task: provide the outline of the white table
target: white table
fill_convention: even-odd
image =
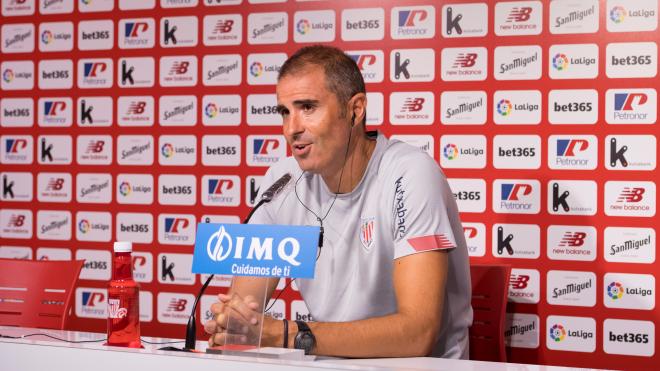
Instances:
[[[472,370],[477,371],[520,370],[558,371],[567,369],[559,367],[440,359],[426,357],[420,358],[346,359],[313,357],[309,356],[303,361],[295,361],[197,353],[188,353],[156,350],[167,345],[155,345],[143,343],[145,349],[133,349],[104,346],[102,341],[90,343],[69,343],[42,336],[33,336],[28,338],[16,339],[0,338],[0,369],[8,371],[35,370],[49,370],[130,371],[134,370],[145,371],[177,370],[181,371],[238,370],[272,371],[289,370]],[[47,334],[60,338],[74,341],[104,339],[106,334],[95,333],[25,328],[0,326],[0,334],[7,336],[21,336],[34,333]],[[173,341],[177,339],[168,339],[143,337],[146,341],[157,342]],[[197,349],[205,350],[207,346],[206,342],[197,341]],[[176,344],[167,344],[179,347],[183,346],[183,342]]]

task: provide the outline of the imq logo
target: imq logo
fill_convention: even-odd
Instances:
[[[352,8],[342,10],[342,17],[341,36],[342,40],[347,41],[372,40],[381,40],[384,38],[385,22],[385,14],[383,8]]]
[[[547,231],[547,255],[550,259],[555,260],[588,261],[595,261],[597,253],[597,233],[595,228],[590,226],[550,225]]]
[[[488,74],[488,69],[487,52],[486,48],[479,47],[473,48],[443,48],[441,54],[441,77],[443,81],[482,81],[486,79]]]
[[[540,210],[540,183],[536,180],[524,179],[526,180],[496,179],[493,184],[493,211],[497,213],[530,214],[538,214]]]
[[[578,352],[586,352],[591,353],[595,351],[596,347],[596,322],[593,318],[577,317],[570,317],[550,315],[546,319],[546,345],[549,350],[560,350]]]
[[[656,210],[656,188],[654,182],[626,181],[609,181],[605,183],[605,201],[604,210],[606,215],[613,216],[623,216],[654,217]]]
[[[537,80],[541,78],[542,68],[541,62],[542,58],[542,51],[540,46],[536,45],[528,45],[524,46],[504,46],[496,47],[494,51],[494,76],[496,80]]]
[[[492,230],[492,255],[499,258],[536,259],[540,256],[540,229],[538,225],[526,224],[494,224]]]
[[[238,176],[220,175],[208,175],[203,177],[202,178],[202,204],[208,206],[236,206],[240,205],[241,181]]]
[[[570,34],[593,33],[597,32],[599,28],[599,0],[570,0],[568,1],[551,2],[550,6],[549,29],[551,34]]]
[[[549,214],[558,215],[595,215],[597,210],[597,184],[593,181],[552,180],[548,182],[547,210]]]
[[[541,33],[543,19],[542,10],[542,3],[539,1],[519,1],[517,2],[498,2],[495,6],[495,21],[494,30],[496,35],[504,36],[537,35]]]
[[[655,262],[656,253],[655,249],[656,243],[656,237],[655,230],[651,228],[617,227],[606,227],[604,233],[604,257],[606,261],[611,262],[634,263],[645,263],[649,264]]]
[[[588,135],[579,136],[567,135],[551,135],[548,139],[548,167],[552,169],[581,170],[594,170],[597,166],[597,160],[598,142],[596,136]]]
[[[605,98],[606,102],[605,117],[606,122],[610,124],[655,124],[657,117],[657,93],[655,89],[609,89],[606,93]]]
[[[239,45],[242,41],[242,37],[243,19],[241,14],[224,14],[220,15],[208,15],[204,17],[203,24],[203,42],[205,46],[228,45]]]
[[[656,140],[655,136],[647,135],[610,135],[605,138],[606,145],[605,149],[606,167],[609,170],[643,170],[650,171],[656,169]]]
[[[484,3],[477,3],[473,4],[456,4],[444,5],[442,8],[442,36],[446,38],[473,37],[478,37],[485,36],[488,32],[488,6]]]
[[[248,135],[247,140],[246,161],[249,166],[270,166],[286,156],[286,142],[283,136],[275,135],[261,135],[257,136],[253,135]]]
[[[433,49],[396,49],[391,51],[390,56],[390,80],[394,82],[414,82],[433,81],[435,78],[435,53]]]
[[[163,48],[188,47],[192,47],[197,45],[198,25],[198,20],[196,16],[189,16],[185,17],[164,17],[160,19],[160,33],[161,37],[160,42],[160,46]]]
[[[390,27],[392,39],[427,39],[435,37],[435,7],[431,6],[412,6],[410,7],[393,7],[391,10],[391,16]]]
[[[375,83],[382,82],[384,78],[384,55],[382,50],[364,50],[362,51],[347,51],[346,54],[356,63],[362,74],[365,83]]]
[[[119,58],[118,63],[118,68],[117,72],[118,80],[117,82],[120,88],[131,88],[150,87],[154,86],[155,77],[155,60],[151,57],[141,57],[137,58]]]
[[[155,43],[155,23],[153,18],[143,18],[139,19],[123,19],[119,20],[118,31],[119,31],[118,44],[120,49],[136,49],[153,48]]]

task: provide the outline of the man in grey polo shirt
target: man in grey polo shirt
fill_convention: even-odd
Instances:
[[[382,357],[431,356],[468,359],[468,328],[472,320],[470,281],[467,250],[457,208],[446,179],[436,163],[424,152],[406,144],[365,129],[367,103],[363,79],[356,64],[340,50],[325,46],[313,46],[300,49],[281,67],[277,88],[278,108],[283,118],[283,131],[293,155],[270,168],[262,181],[263,186],[271,184],[288,172],[294,180],[279,196],[256,212],[250,222],[264,224],[321,225],[323,232],[323,244],[319,248],[314,279],[295,281],[315,322],[290,322],[264,317],[261,346],[297,347],[313,354],[349,357]],[[239,343],[247,338],[251,327],[258,327],[258,312],[264,308],[263,297],[264,284],[269,298],[277,285],[277,279],[235,277],[230,293],[219,295],[219,302],[211,306],[216,318],[205,325],[210,344]],[[228,318],[237,319],[247,326],[227,326]]]

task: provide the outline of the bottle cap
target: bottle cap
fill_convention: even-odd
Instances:
[[[114,244],[113,248],[114,252],[132,252],[132,243],[128,241],[115,241]]]

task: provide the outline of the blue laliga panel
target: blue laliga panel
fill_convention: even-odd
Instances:
[[[320,227],[302,226],[268,225],[246,224],[222,224],[198,223],[192,269],[193,273],[217,274],[266,277],[313,278],[320,230]]]

